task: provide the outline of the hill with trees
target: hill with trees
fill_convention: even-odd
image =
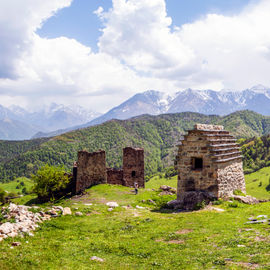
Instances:
[[[142,147],[145,149],[145,164],[146,174],[150,175],[164,168],[173,164],[176,153],[176,147],[185,131],[193,128],[194,123],[201,123],[222,125],[234,135],[238,138],[248,138],[261,136],[270,133],[270,117],[260,115],[251,111],[239,111],[227,116],[205,115],[191,112],[172,114],[165,114],[157,116],[144,115],[126,120],[112,120],[102,124],[66,133],[56,137],[17,142],[11,141],[0,141],[0,182],[7,182],[17,177],[24,176],[28,177],[44,164],[55,165],[64,165],[67,170],[71,170],[72,164],[77,158],[77,152],[80,150],[95,151],[99,149],[104,149],[106,153],[108,167],[112,167],[119,168],[122,163],[122,148],[127,146]],[[248,166],[247,161],[244,165]]]

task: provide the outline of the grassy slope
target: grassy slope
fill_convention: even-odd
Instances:
[[[262,199],[270,199],[270,167],[265,167],[258,171],[245,176],[246,182],[246,189],[248,194],[250,194],[255,197]]]
[[[205,123],[222,124],[237,137],[244,137],[257,136],[268,133],[270,129],[270,117],[263,116],[249,111],[241,111],[224,117],[214,116],[208,116],[196,113],[190,113],[168,114],[157,116],[152,116],[146,115],[123,121],[113,120],[100,125],[67,133],[50,139],[32,141],[27,143],[36,143],[32,148],[27,146],[24,150],[19,151],[19,155],[16,149],[17,145],[12,142],[7,142],[0,144],[0,157],[3,154],[10,159],[0,161],[0,181],[4,181],[11,180],[19,176],[28,176],[44,163],[55,165],[61,164],[65,165],[67,169],[71,168],[73,162],[76,158],[78,150],[85,149],[89,151],[94,151],[100,149],[106,150],[108,167],[120,167],[122,163],[122,148],[126,146],[135,146],[145,148],[146,170],[147,174],[155,173],[159,169],[165,166],[171,165],[175,156],[175,147],[179,142],[181,135],[185,130],[193,127],[194,123]]]
[[[70,216],[60,217],[44,223],[36,232],[34,237],[8,239],[0,243],[0,269],[28,269],[151,269],[251,269],[256,266],[260,269],[266,269],[270,268],[269,257],[270,243],[269,226],[264,224],[250,225],[245,224],[248,217],[269,213],[270,203],[249,206],[238,203],[236,209],[227,202],[217,206],[226,210],[225,212],[219,212],[206,210],[186,213],[173,213],[156,211],[153,206],[141,203],[141,200],[156,199],[160,196],[151,189],[159,186],[158,179],[152,179],[145,190],[140,190],[137,196],[133,195],[130,188],[118,186],[100,185],[91,188],[86,196],[58,202],[64,206],[70,206],[73,212],[80,210],[84,213],[84,217]],[[131,209],[117,208],[109,213],[105,205],[106,201],[116,201],[121,205],[132,205]],[[106,260],[102,263],[91,261],[91,256],[97,256]],[[9,249],[12,241],[20,241],[23,245]],[[150,209],[135,209],[136,205],[146,206]],[[94,204],[91,206],[85,206],[90,202]]]
[[[6,191],[11,192],[21,193],[23,188],[24,187],[26,187],[27,190],[30,190],[32,188],[33,184],[33,182],[29,179],[25,177],[20,177],[15,180],[8,183],[0,183],[0,187]],[[19,182],[24,182],[25,186],[22,186],[20,184],[20,188],[19,189],[15,188],[21,183]]]

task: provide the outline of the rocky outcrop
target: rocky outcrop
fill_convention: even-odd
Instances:
[[[39,223],[50,218],[50,216],[43,216],[39,213],[33,213],[32,211],[28,211],[30,207],[21,205],[16,205],[12,203],[7,207],[3,207],[1,212],[3,217],[3,218],[8,221],[0,225],[0,240],[1,242],[4,238],[11,237],[15,237],[19,235],[27,234],[31,235],[31,232],[35,230],[35,229],[39,227],[38,224]]]
[[[160,188],[161,192],[160,195],[172,195],[176,194],[177,190],[175,188],[165,185],[161,185]]]
[[[168,207],[174,209],[178,209],[187,210],[189,211],[194,210],[200,208],[200,206],[203,202],[206,206],[212,199],[213,201],[213,197],[208,193],[203,191],[191,191],[189,192],[185,192],[183,198],[180,200],[174,200],[167,203]]]
[[[39,227],[38,223],[42,223],[44,221],[49,220],[53,217],[57,217],[61,216],[66,208],[59,206],[54,206],[50,209],[45,212],[43,211],[39,211],[39,207],[35,206],[32,207],[23,205],[17,205],[11,202],[10,205],[1,209],[1,214],[5,222],[1,224],[0,221],[0,241],[6,238],[11,237],[22,236],[22,237],[26,234],[33,236],[33,231]],[[71,214],[70,207],[69,209],[70,213]]]
[[[245,196],[233,195],[232,198],[243,203],[248,204],[258,204],[260,201],[254,197],[253,197],[249,195]]]

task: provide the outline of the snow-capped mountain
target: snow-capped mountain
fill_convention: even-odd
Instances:
[[[102,123],[111,119],[126,119],[143,114],[150,114],[155,115],[163,113],[194,112],[206,114],[210,114],[225,115],[238,110],[251,110],[266,115],[270,115],[270,88],[260,85],[242,91],[224,90],[220,91],[208,90],[199,90],[187,89],[171,95],[161,92],[152,90],[137,94],[118,106],[112,109],[103,115],[86,124],[83,126],[88,126]]]
[[[118,106],[113,108],[103,115],[97,118],[90,122],[90,126],[91,125],[99,124],[111,119],[122,119],[120,120],[126,119],[143,114],[147,114],[156,115],[164,113],[168,111],[169,107],[172,97],[165,93],[152,90],[150,90],[145,92],[136,94],[134,96]],[[86,125],[85,126],[89,125],[89,123]]]
[[[53,103],[49,106],[44,107],[39,111],[34,112],[27,114],[24,120],[34,125],[40,125],[41,122],[43,127],[38,130],[43,131],[49,132],[54,131],[58,129],[64,129],[72,126],[79,125],[83,124],[99,116],[101,114],[91,111],[92,110],[87,110],[79,106],[74,105],[70,106],[66,106]]]
[[[168,113],[189,111],[207,114],[212,114],[225,115],[233,112],[239,110],[246,110],[246,109],[255,111],[264,115],[270,115],[270,88],[265,87],[260,85],[241,91],[224,90],[220,91],[206,90],[196,90],[188,89],[177,93],[176,97],[170,104],[168,111]]]
[[[38,111],[29,111],[22,108],[18,106],[13,105],[7,108],[1,105],[0,106],[0,139],[12,140],[17,139],[28,139],[38,132],[50,132],[61,129],[65,129],[71,127],[84,124],[99,116],[100,114],[91,110],[87,110],[82,107],[74,105],[70,106],[66,106],[53,103],[53,104],[43,107]]]
[[[97,113],[87,110],[79,106],[67,106],[55,104],[43,108],[39,111],[34,112],[30,112],[17,106],[6,108],[0,105],[0,120],[5,120],[5,123],[0,121],[0,139],[11,139],[10,135],[2,135],[11,133],[5,132],[1,132],[1,125],[5,126],[4,130],[8,129],[7,123],[12,124],[12,139],[16,138],[20,139],[29,138],[29,136],[22,132],[22,123],[25,123],[26,130],[31,131],[32,135],[36,137],[52,136],[76,129],[99,124],[112,119],[119,119],[121,120],[144,114],[158,115],[163,113],[194,112],[209,114],[225,115],[240,110],[251,110],[264,115],[270,115],[270,88],[262,85],[258,85],[242,91],[226,90],[219,91],[209,90],[199,90],[187,89],[171,95],[161,92],[152,90],[141,93],[135,95],[118,106],[113,108],[101,116]],[[15,126],[19,127],[17,132]]]

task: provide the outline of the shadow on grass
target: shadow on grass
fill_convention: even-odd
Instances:
[[[269,192],[270,192],[270,184],[268,184],[265,189]]]
[[[190,212],[190,211],[178,209],[162,208],[154,208],[156,209],[152,209],[151,212],[158,213],[168,214],[179,213],[186,212]]]
[[[30,199],[30,200],[24,203],[25,205],[29,206],[37,204],[41,204],[48,203],[55,204],[61,202],[63,200],[65,200],[71,198],[72,196],[71,194],[67,194],[67,195],[60,198],[59,198],[52,200],[46,200],[38,198],[38,197]]]

